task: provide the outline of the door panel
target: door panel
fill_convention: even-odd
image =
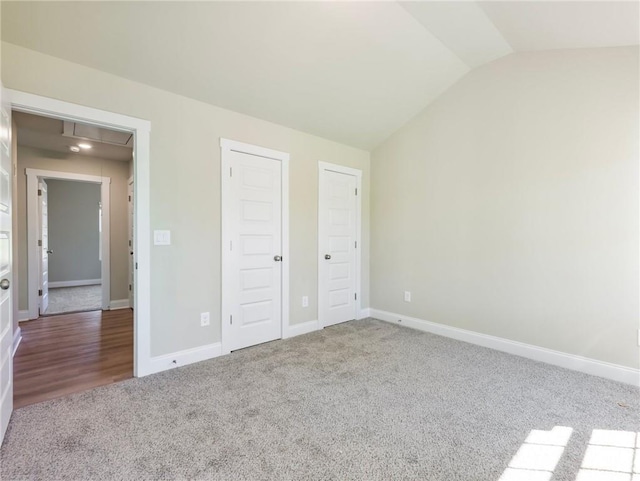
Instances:
[[[319,214],[319,314],[322,326],[328,326],[356,318],[357,310],[356,296],[357,280],[357,253],[356,249],[357,231],[357,177],[353,175],[321,169],[321,183]]]
[[[40,286],[42,293],[40,299],[40,314],[44,314],[48,308],[49,292],[49,280],[48,261],[49,251],[48,236],[49,228],[48,219],[48,202],[47,183],[42,179],[39,183],[39,198],[40,220],[41,259],[40,266],[41,279],[40,280]]]
[[[0,444],[1,444],[9,422],[13,406],[13,376],[12,355],[13,333],[12,318],[13,314],[12,301],[13,278],[12,273],[12,247],[11,243],[12,229],[12,198],[11,194],[12,178],[11,151],[11,112],[4,89],[0,88],[0,278],[3,282],[5,288],[0,289]]]
[[[225,207],[229,209],[230,251],[231,266],[229,271],[231,316],[230,323],[231,351],[280,338],[282,330],[282,263],[274,259],[281,255],[282,237],[282,206],[281,161],[237,152],[230,152],[230,205]]]
[[[134,275],[134,253],[133,249],[134,243],[134,188],[133,180],[130,180],[128,187],[128,235],[129,257],[129,304],[132,309],[134,309],[135,290]]]

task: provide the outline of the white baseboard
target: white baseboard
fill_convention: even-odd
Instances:
[[[22,310],[18,311],[18,320],[19,322],[23,321],[30,320],[29,311],[27,310]]]
[[[109,304],[109,309],[112,310],[125,309],[130,307],[130,304],[129,299],[121,299],[119,300],[111,300]]]
[[[313,320],[297,324],[290,325],[287,331],[283,333],[283,339],[285,339],[309,333],[315,331],[319,329],[319,324],[318,320]]]
[[[22,340],[21,331],[20,327],[18,327],[14,333],[13,337],[12,352],[12,356],[14,356],[21,341]]]
[[[57,281],[49,282],[49,288],[74,287],[94,285],[99,285],[102,283],[101,279],[90,279],[88,280],[84,280],[62,281]]]
[[[223,355],[221,342],[211,344],[151,358],[148,365],[142,369],[138,376],[139,377],[157,373],[178,367],[218,357]],[[285,339],[319,330],[319,324],[317,320],[291,325],[283,337]]]
[[[178,367],[202,361],[220,356],[222,351],[220,342],[194,348],[188,349],[165,355],[150,358],[149,364],[145,372],[139,375],[142,376],[156,373]]]
[[[540,347],[524,343],[453,327],[376,309],[371,309],[371,317],[392,323],[486,347],[554,365],[640,387],[640,370],[628,367],[597,360]]]
[[[371,309],[369,308],[362,308],[364,309],[360,309],[358,319],[364,319],[370,317],[371,317]]]
[[[161,372],[178,367],[210,359],[223,355],[222,350],[222,344],[219,342],[203,346],[160,356],[152,357],[149,361],[148,365],[140,368],[139,377]],[[284,339],[312,332],[319,329],[319,324],[317,320],[291,325],[282,337]]]

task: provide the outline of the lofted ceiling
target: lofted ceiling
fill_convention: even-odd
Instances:
[[[638,2],[619,1],[587,2],[578,1],[498,2],[451,1],[447,2],[168,2],[160,1],[138,2],[3,2],[2,7],[2,40],[216,105],[364,149],[371,150],[428,105],[434,99],[473,68],[516,51],[637,45],[640,34]]]
[[[128,162],[132,159],[133,145],[132,134],[119,132],[84,124],[72,122],[67,122],[57,119],[21,112],[12,112],[17,128],[17,143],[21,145],[65,154],[70,157],[77,155]],[[69,146],[76,146],[82,142],[91,145],[90,149],[82,150],[78,153],[71,152]]]

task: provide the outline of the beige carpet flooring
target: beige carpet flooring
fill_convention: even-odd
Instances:
[[[636,480],[640,471],[640,394],[637,388],[376,320],[370,319],[346,323],[302,336],[252,347],[207,361],[18,409],[13,415],[0,455],[0,480],[22,480],[272,480],[571,481]]]
[[[51,288],[49,290],[49,305],[44,315],[48,315],[80,311],[98,310],[102,308],[102,289],[101,285],[92,285],[90,286]]]

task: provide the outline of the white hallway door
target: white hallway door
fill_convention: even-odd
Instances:
[[[229,350],[235,350],[281,338],[282,334],[282,178],[282,161],[235,151],[228,151],[228,191],[227,202],[224,206],[228,232],[228,261],[225,279],[227,285],[229,316],[224,322],[229,322]]]
[[[48,219],[48,200],[47,185],[45,181],[41,180],[39,184],[38,196],[39,202],[40,237],[39,241],[40,255],[40,301],[40,306],[39,310],[40,314],[45,314],[49,303],[49,286],[48,255],[53,252],[49,250],[48,235],[49,228]]]
[[[135,308],[134,303],[135,296],[134,291],[135,287],[134,278],[134,255],[133,246],[135,245],[134,238],[134,181],[133,177],[129,179],[128,186],[128,232],[129,266],[129,306],[133,309]]]
[[[9,422],[13,406],[13,383],[12,350],[13,346],[12,309],[12,261],[12,247],[11,243],[12,227],[12,197],[11,188],[12,184],[11,145],[11,112],[7,102],[6,92],[0,86],[0,214],[0,444],[1,444]]]
[[[319,173],[319,291],[318,295],[320,326],[325,327],[357,318],[358,312],[358,236],[359,232],[358,219],[358,195],[359,175],[353,170],[321,163]]]

